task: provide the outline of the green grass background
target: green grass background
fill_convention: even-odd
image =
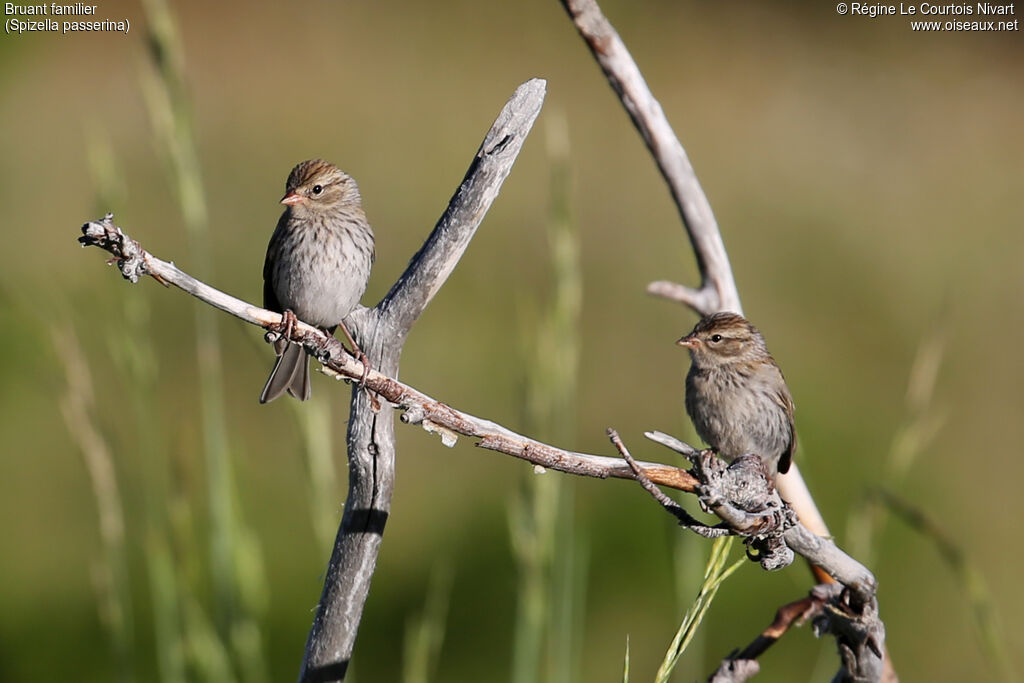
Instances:
[[[543,140],[552,117],[565,117],[569,133],[569,203],[581,252],[580,371],[565,447],[611,454],[603,430],[614,425],[640,459],[672,459],[644,441],[642,431],[655,428],[693,438],[681,407],[685,355],[671,343],[696,320],[689,311],[643,294],[651,279],[697,282],[692,255],[660,175],[562,8],[554,2],[176,2],[197,152],[209,213],[204,273],[191,251],[140,86],[149,69],[141,7],[103,2],[97,16],[132,21],[129,34],[5,35],[0,40],[0,204],[4,207],[0,284],[0,680],[158,680],[158,608],[150,575],[162,542],[193,605],[226,638],[210,569],[210,531],[196,358],[194,301],[148,280],[133,288],[75,241],[80,224],[113,209],[118,224],[153,252],[231,294],[259,302],[263,257],[288,169],[306,157],[325,156],[357,178],[378,240],[377,262],[364,304],[379,301],[433,226],[495,115],[518,84],[535,75],[549,80],[546,110],[460,266],[414,329],[403,354],[402,379],[444,401],[515,428],[524,428],[525,345],[553,290],[548,237],[553,165]],[[916,349],[939,330],[946,351],[925,414],[942,422],[903,478],[889,482],[955,539],[994,597],[993,624],[1013,669],[1024,670],[1020,569],[1024,308],[1024,46],[1018,33],[913,33],[903,18],[840,17],[831,3],[659,2],[604,2],[691,157],[721,225],[747,314],[764,332],[797,400],[801,466],[840,544],[848,546],[847,519],[869,489],[886,483],[893,440],[915,417],[904,396]],[[356,648],[355,681],[392,681],[400,677],[405,626],[420,611],[438,565],[451,572],[446,631],[435,681],[509,679],[518,582],[509,536],[508,514],[529,467],[462,441],[451,451],[419,429],[399,426],[398,478],[393,508]],[[225,412],[236,498],[253,569],[243,611],[252,617],[266,669],[251,675],[233,658],[238,680],[290,680],[296,673],[328,557],[311,518],[310,478],[294,413],[285,403],[256,404],[272,356],[256,329],[218,315]],[[631,680],[650,680],[699,581],[682,579],[689,563],[702,568],[708,545],[681,541],[670,520],[636,485],[583,479],[569,483],[576,536],[585,540],[585,606],[578,639],[581,681],[619,677],[628,634]],[[871,547],[890,650],[904,680],[990,680],[999,677],[974,623],[968,588],[927,539],[892,521]],[[68,382],[61,357],[78,343],[96,388],[95,422],[111,449],[125,517],[123,597],[130,599],[128,656],[117,656],[97,609],[105,558],[95,500],[82,456],[58,408]],[[777,606],[803,595],[809,578],[801,565],[767,576],[750,564],[724,584],[679,680],[698,678],[769,622]],[[762,681],[821,679],[834,667],[832,641],[817,642],[804,627],[764,656]],[[333,512],[340,517],[345,475],[343,445],[348,391],[316,376],[313,401],[328,401],[338,475]],[[152,367],[151,385],[124,369],[132,348]],[[112,159],[114,184],[90,170],[90,150]],[[139,414],[150,415],[151,432],[141,433]]]

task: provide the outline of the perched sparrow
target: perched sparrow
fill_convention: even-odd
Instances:
[[[365,290],[374,258],[374,235],[362,208],[359,190],[353,179],[330,163],[318,159],[300,163],[289,173],[285,196],[281,201],[286,207],[269,242],[264,268],[264,308],[286,314],[286,328],[296,318],[331,333],[339,325],[357,354],[365,358],[341,321],[355,308]],[[287,342],[286,336],[274,343],[278,358],[260,397],[261,404],[272,401],[286,391],[295,398],[306,401],[311,395],[309,365],[303,347]]]
[[[780,369],[771,355],[760,332],[743,317],[732,313],[716,313],[702,319],[690,333],[676,342],[689,348],[692,364],[686,379],[686,408],[699,436],[728,462],[747,453],[758,454],[772,475],[787,472],[796,446],[793,401]]]

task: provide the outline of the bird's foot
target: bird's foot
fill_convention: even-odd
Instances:
[[[292,335],[298,320],[294,313],[289,309],[281,313],[282,318],[280,322],[269,325],[264,339],[268,343],[275,343],[279,341],[292,341]]]
[[[298,320],[297,318],[291,309],[286,309],[282,314],[281,331],[282,337],[286,340],[291,341],[294,330]]]
[[[363,364],[363,372],[359,381],[358,386],[366,390],[370,401],[372,410],[376,413],[380,411],[381,405],[376,393],[366,387],[366,382],[370,369],[370,360],[366,354],[360,349],[356,347],[354,356]]]
[[[351,354],[363,364],[363,371],[358,383],[359,387],[367,390],[368,395],[371,402],[371,406],[374,412],[379,412],[381,406],[376,394],[366,387],[366,382],[370,369],[370,359],[361,349],[347,329],[346,325],[342,322],[339,326],[350,345],[352,349]]]
[[[357,346],[353,355],[363,364],[363,371],[359,381],[359,387],[365,387],[366,382],[370,369],[370,360],[366,354],[360,349]]]

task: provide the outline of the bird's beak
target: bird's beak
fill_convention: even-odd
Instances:
[[[280,200],[281,204],[289,205],[290,206],[304,201],[307,199],[303,195],[293,192],[288,194]]]
[[[681,338],[675,344],[682,346],[692,349],[696,348],[700,344],[699,340],[695,338],[688,335]]]

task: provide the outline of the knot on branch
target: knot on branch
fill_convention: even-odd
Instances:
[[[502,138],[486,149],[484,153],[489,156],[501,153],[514,138],[514,135],[510,134],[506,134]]]
[[[709,527],[695,519],[656,487],[636,464],[614,430],[608,430],[613,442],[630,465],[636,479],[664,508],[678,519],[680,524],[703,536],[711,538],[729,534],[745,537],[748,557],[769,571],[782,568],[794,562],[795,554],[782,537],[788,530],[798,525],[797,515],[780,497],[772,481],[771,473],[757,455],[747,454],[728,463],[710,450],[700,451],[670,435],[660,432],[644,432],[648,438],[686,457],[694,465],[689,474],[697,481],[692,490],[698,497],[702,509],[719,517],[723,523]]]
[[[339,341],[331,335],[326,335],[322,338],[317,337],[311,340],[307,340],[303,343],[316,359],[317,361],[326,366],[334,359],[340,356],[337,355],[338,347],[342,347],[342,351],[347,351]]]
[[[736,530],[749,531],[764,526],[763,514],[781,504],[770,478],[770,474],[760,457],[752,454],[743,455],[729,463],[718,457],[712,450],[702,450],[688,457],[694,466],[693,473],[700,483],[697,492],[703,505],[712,510],[724,505],[750,514]]]
[[[784,568],[793,562],[795,555],[783,539],[783,534],[797,523],[797,517],[793,510],[781,499],[772,482],[771,474],[759,456],[750,453],[727,463],[708,449],[687,456],[694,466],[692,472],[699,482],[696,491],[702,508],[717,515],[733,533],[745,537],[748,557],[769,571]]]
[[[414,425],[421,424],[426,417],[426,412],[423,406],[417,405],[413,405],[400,415],[400,421],[406,424],[412,424]]]
[[[884,664],[884,648],[885,632],[884,625],[879,616],[877,599],[873,598],[865,602],[858,601],[850,590],[837,583],[817,585],[810,594],[824,601],[823,610],[812,620],[816,637],[832,634],[836,639],[842,667],[833,680],[841,681],[880,680]]]
[[[124,278],[133,283],[137,283],[140,277],[147,274],[145,260],[145,252],[137,241],[124,234],[113,222],[113,213],[108,212],[101,221],[91,221],[83,225],[81,229],[83,236],[77,239],[82,246],[96,246],[109,252],[113,255],[113,259],[108,260],[108,264],[116,264]]]

